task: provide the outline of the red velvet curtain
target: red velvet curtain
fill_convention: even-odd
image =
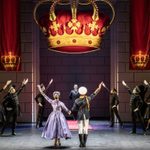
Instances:
[[[150,0],[131,0],[131,31],[130,29],[131,35],[131,39],[130,58],[130,69],[135,70],[146,70],[150,69],[150,53],[149,55],[150,47]]]
[[[20,69],[20,57],[21,53],[20,42],[20,17],[19,19],[20,13],[20,0],[0,0],[0,61],[0,70],[15,71],[21,70]]]

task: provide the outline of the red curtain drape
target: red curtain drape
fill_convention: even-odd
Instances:
[[[21,53],[20,42],[20,17],[19,19],[20,13],[20,0],[0,0],[0,61],[0,70],[15,71],[21,70],[20,69],[20,57]]]
[[[131,38],[130,57],[130,69],[135,70],[145,70],[150,69],[150,57],[149,53],[150,49],[150,0],[131,0],[131,29],[130,27]]]

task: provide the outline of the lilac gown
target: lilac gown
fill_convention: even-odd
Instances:
[[[67,112],[68,112],[68,108],[65,106],[63,102],[57,100],[53,100],[49,98],[49,97],[44,94],[42,94],[45,98],[52,106],[53,110],[50,114],[47,120],[44,128],[42,133],[42,137],[47,139],[64,138],[71,138],[71,136],[72,136],[70,131],[65,117],[62,112],[62,109],[66,111]]]

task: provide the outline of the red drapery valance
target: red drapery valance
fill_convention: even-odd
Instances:
[[[143,70],[150,69],[150,52],[149,54],[150,48],[150,0],[131,0],[131,38],[130,58],[130,69],[135,70]]]
[[[21,53],[20,42],[20,21],[19,14],[20,16],[20,11],[19,6],[20,8],[19,2],[21,1],[17,0],[0,0],[0,70],[15,71],[21,70],[20,69],[20,57]]]

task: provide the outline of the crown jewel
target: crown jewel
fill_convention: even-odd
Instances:
[[[37,18],[37,9],[42,3],[50,1],[48,0],[43,0],[45,1],[41,1],[35,6],[34,11],[34,18],[36,22],[40,27],[43,33],[44,33],[48,40],[49,44],[49,49],[61,52],[74,53],[89,52],[99,48],[102,40],[103,35],[110,26],[114,19],[115,13],[114,9],[110,1],[106,0],[98,0],[106,3],[111,7],[113,14],[111,21],[110,21],[109,17],[100,12],[99,11],[98,5],[96,4],[96,0],[88,0],[84,3],[80,2],[80,0],[71,0],[66,1],[71,7],[71,11],[63,11],[55,12],[55,9],[57,5],[63,4],[62,0],[54,0],[56,1],[51,0],[52,4],[50,6],[50,10],[49,12],[38,19]],[[78,11],[78,6],[81,5],[91,5],[93,8],[93,12],[84,12]]]

